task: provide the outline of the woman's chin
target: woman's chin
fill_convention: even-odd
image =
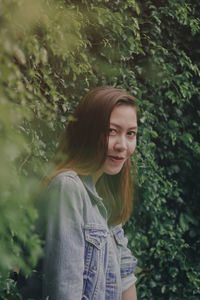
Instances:
[[[109,175],[115,175],[119,173],[121,171],[122,167],[122,165],[120,168],[112,169],[108,170],[110,169],[104,171],[104,173],[108,174]]]

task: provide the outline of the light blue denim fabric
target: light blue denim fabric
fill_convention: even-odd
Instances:
[[[127,247],[127,242],[121,225],[113,226],[108,226],[107,221],[108,217],[107,212],[102,200],[97,193],[91,176],[81,176],[81,179],[74,171],[66,171],[56,176],[49,184],[46,195],[48,204],[47,209],[47,222],[46,245],[44,267],[45,278],[44,283],[44,299],[53,300],[79,300],[83,299],[92,300],[120,300],[122,297],[122,292],[130,287],[136,280],[134,273],[137,261],[135,257],[132,256],[131,252]]]

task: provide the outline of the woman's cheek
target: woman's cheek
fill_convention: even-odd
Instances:
[[[135,140],[131,142],[129,146],[128,153],[129,151],[129,155],[133,154],[135,150],[136,146],[136,139],[133,139]]]

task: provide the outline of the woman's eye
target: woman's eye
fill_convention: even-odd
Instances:
[[[131,137],[132,137],[136,136],[136,132],[134,131],[129,131],[127,134]]]
[[[116,134],[116,130],[112,128],[110,128],[109,131],[109,135],[115,135]]]

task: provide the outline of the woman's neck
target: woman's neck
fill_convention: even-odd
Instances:
[[[101,170],[98,170],[98,171],[92,174],[91,175],[93,179],[94,184],[96,185],[96,184],[98,180],[101,176],[103,173]]]

